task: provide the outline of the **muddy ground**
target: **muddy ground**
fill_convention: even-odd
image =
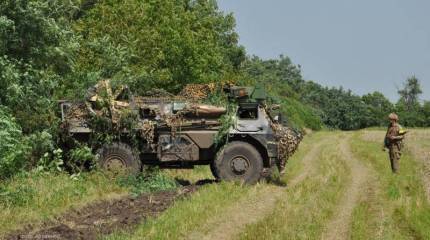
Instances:
[[[21,230],[6,237],[6,239],[90,239],[88,240],[97,239],[98,236],[112,233],[116,230],[129,230],[145,219],[156,216],[171,206],[176,199],[188,196],[199,188],[196,184],[173,190],[141,195],[137,197],[126,197],[118,200],[110,201],[104,201],[87,206],[81,209],[72,211],[50,222],[42,224],[42,226],[35,227],[30,225]]]

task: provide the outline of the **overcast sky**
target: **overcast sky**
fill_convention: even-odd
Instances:
[[[306,79],[315,81],[327,86],[343,86],[360,95],[370,92],[377,91],[382,92],[393,101],[398,101],[397,87],[401,87],[407,77],[414,74],[420,79],[424,93],[422,98],[430,101],[430,0],[269,0],[218,0],[219,8],[226,12],[233,12],[237,22],[237,31],[240,36],[240,43],[246,47],[248,54],[260,56],[265,59],[274,58],[282,54],[289,56],[293,62],[302,66],[303,74]]]

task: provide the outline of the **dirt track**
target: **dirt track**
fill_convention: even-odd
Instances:
[[[143,220],[149,217],[155,216],[167,209],[178,197],[182,197],[190,194],[197,190],[197,186],[193,185],[174,190],[142,195],[136,198],[128,197],[117,200],[100,202],[88,206],[82,209],[70,212],[51,222],[43,224],[42,227],[35,228],[31,226],[27,226],[22,230],[10,235],[5,239],[83,239],[88,240],[96,239],[100,235],[104,235],[112,233],[116,230],[130,229]]]
[[[345,193],[340,201],[338,206],[332,219],[326,227],[326,232],[323,234],[322,239],[332,240],[339,239],[349,239],[349,232],[351,224],[351,218],[354,208],[359,200],[361,194],[363,189],[364,189],[366,180],[369,178],[369,171],[359,160],[354,157],[352,153],[348,142],[350,138],[344,138],[341,143],[339,147],[343,157],[348,167],[351,171],[351,179],[349,184],[347,185]]]
[[[190,233],[187,237],[187,239],[198,240],[202,239],[207,240],[213,240],[224,239],[222,240],[234,239],[239,234],[240,234],[247,225],[255,223],[261,220],[273,211],[278,201],[287,188],[274,186],[269,186],[260,191],[257,195],[251,198],[245,197],[231,206],[221,214],[217,215],[210,219],[206,225],[213,226],[208,233],[202,233],[197,231]],[[322,144],[317,144],[309,151],[302,161],[303,166],[302,173],[291,180],[287,187],[291,188],[303,181],[310,174],[312,174],[313,170],[312,163],[318,159]]]
[[[406,135],[405,142],[406,150],[410,152],[414,157],[414,159],[418,160],[423,167],[421,171],[422,180],[427,199],[430,203],[430,140],[430,130],[412,130]],[[363,139],[367,141],[377,142],[381,142],[385,135],[385,131],[364,131]],[[402,159],[401,162],[402,165]]]

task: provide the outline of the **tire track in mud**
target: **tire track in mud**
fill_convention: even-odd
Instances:
[[[326,227],[321,239],[333,240],[342,239],[349,239],[349,232],[351,228],[353,210],[358,203],[363,192],[365,192],[365,184],[370,175],[370,170],[359,161],[353,154],[350,149],[349,141],[351,136],[343,138],[339,146],[341,152],[348,167],[351,171],[351,181],[346,185],[346,190],[339,202],[339,204],[332,218]]]
[[[143,220],[147,218],[156,216],[172,205],[176,199],[190,195],[199,188],[195,184],[170,191],[165,191],[148,194],[144,194],[137,197],[124,197],[120,199],[107,201],[103,201],[89,205],[81,209],[76,210],[72,210],[50,222],[42,223],[42,226],[34,226],[28,225],[21,230],[7,235],[5,239],[11,240],[20,239],[76,239],[95,240],[102,235],[106,235],[112,233],[116,230],[131,229]]]
[[[312,163],[317,159],[322,147],[323,143],[318,143],[311,148],[311,149],[302,160],[303,166],[301,174],[293,178],[289,183],[286,188],[274,186],[268,186],[259,192],[256,197],[250,198],[245,197],[230,206],[224,211],[211,219],[205,224],[212,227],[208,233],[204,233],[196,231],[189,234],[182,239],[197,240],[216,240],[221,239],[226,240],[233,239],[243,231],[247,225],[256,223],[262,220],[268,215],[273,212],[276,203],[282,196],[285,192],[287,188],[292,188],[304,180],[315,171],[316,171]],[[324,141],[325,145],[330,141]]]

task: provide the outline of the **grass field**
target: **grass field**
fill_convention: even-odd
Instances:
[[[287,174],[282,179],[288,186],[278,186],[272,183],[260,183],[254,186],[243,186],[237,183],[222,183],[206,184],[188,198],[178,200],[159,216],[147,219],[136,226],[133,230],[119,231],[107,236],[99,236],[103,239],[430,239],[430,130],[412,130],[407,136],[405,150],[401,160],[400,174],[394,176],[390,170],[387,152],[382,152],[382,140],[385,132],[373,129],[354,132],[317,132],[307,136],[301,145],[299,150],[289,161]],[[9,193],[0,195],[0,204],[5,207],[0,213],[0,236],[29,223],[39,223],[60,215],[71,208],[78,208],[92,202],[104,199],[115,199],[133,191],[130,187],[115,183],[103,174],[91,173],[78,180],[71,180],[67,175],[23,175],[0,185],[1,191]],[[205,179],[213,179],[207,167],[199,167],[193,170],[167,170],[163,173],[170,178],[193,183]]]

